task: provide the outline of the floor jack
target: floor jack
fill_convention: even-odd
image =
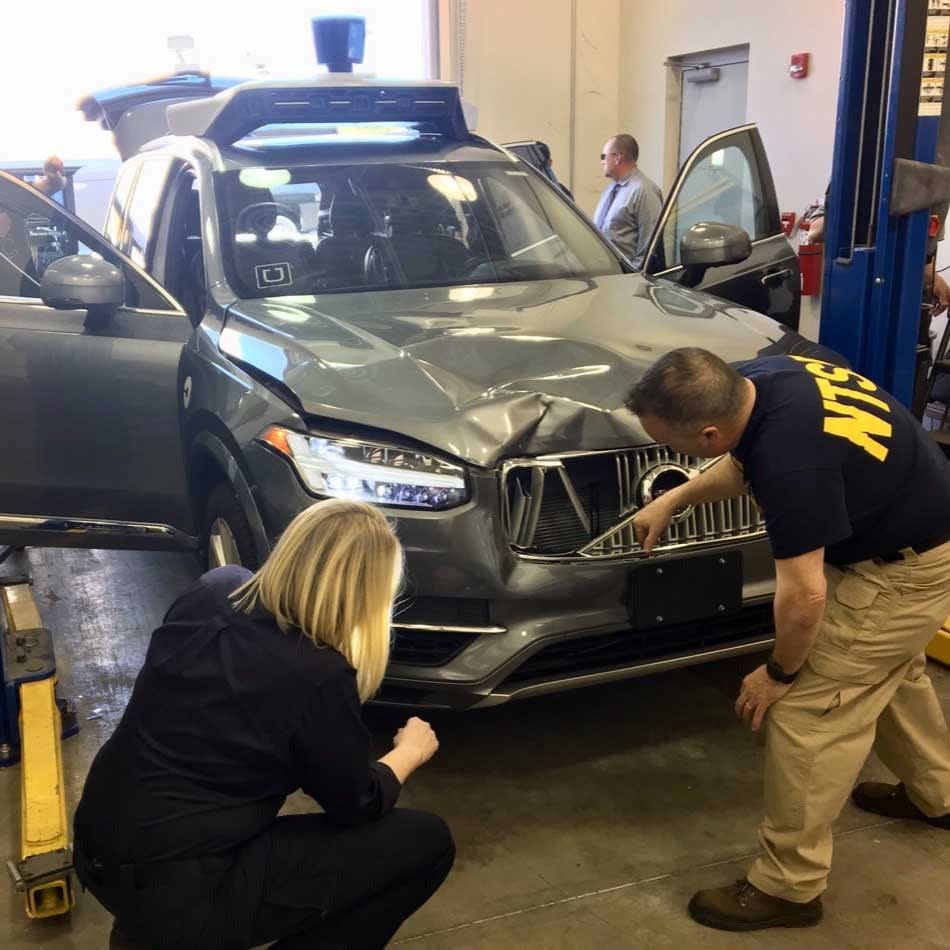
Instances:
[[[78,732],[78,722],[73,708],[56,694],[56,668],[51,632],[43,627],[33,597],[31,576],[18,566],[28,564],[20,557],[16,567],[10,557],[18,552],[8,546],[0,549],[0,597],[0,754],[0,768],[21,762],[21,847],[19,860],[7,862],[17,888],[24,896],[27,915],[36,919],[68,913],[74,905],[75,893],[66,809],[61,739]]]

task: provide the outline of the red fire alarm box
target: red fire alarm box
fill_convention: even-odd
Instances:
[[[783,211],[781,214],[781,222],[783,231],[786,237],[791,237],[795,228],[796,220],[796,216],[795,212],[789,211]]]
[[[789,68],[789,73],[792,79],[803,79],[807,77],[809,65],[809,53],[797,53],[792,55]]]

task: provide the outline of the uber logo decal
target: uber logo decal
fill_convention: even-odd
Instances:
[[[286,262],[279,262],[270,264],[256,265],[255,272],[258,289],[266,289],[281,286],[290,286],[292,283],[291,264]]]

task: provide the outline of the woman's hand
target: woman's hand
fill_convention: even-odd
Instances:
[[[400,783],[404,783],[413,772],[431,759],[439,748],[439,743],[435,732],[428,723],[417,717],[411,717],[396,734],[393,741],[394,749],[380,760],[393,771]]]
[[[408,752],[413,752],[418,758],[418,767],[429,761],[435,754],[440,746],[436,735],[430,724],[417,717],[412,717],[406,723],[395,735],[393,743],[395,748]]]

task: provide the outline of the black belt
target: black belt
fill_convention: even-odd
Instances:
[[[950,542],[950,535],[944,535],[935,539],[919,544],[908,546],[918,556]],[[888,563],[899,562],[905,560],[903,550],[898,550],[880,556],[880,559]]]
[[[76,856],[76,864],[79,875],[84,884],[89,883],[108,888],[144,889],[153,879],[166,870],[167,866],[161,863],[149,864],[122,864],[104,861],[97,857],[90,856],[77,847]]]

